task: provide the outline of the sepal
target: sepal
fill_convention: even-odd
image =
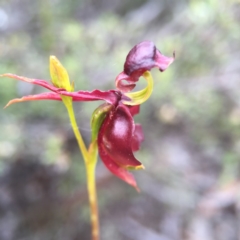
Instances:
[[[110,111],[113,107],[111,104],[105,103],[101,105],[96,109],[94,111],[91,118],[91,122],[92,138],[92,142],[94,142],[97,138],[99,130],[106,116]]]
[[[42,93],[34,95],[25,96],[21,98],[18,98],[10,100],[4,108],[6,108],[12,104],[22,102],[28,101],[43,100],[53,100],[62,101],[62,98],[59,96],[60,95],[52,92],[48,92],[46,93]]]

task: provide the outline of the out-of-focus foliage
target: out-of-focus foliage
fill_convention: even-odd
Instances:
[[[11,72],[20,75],[49,80],[49,55],[56,55],[69,72],[70,79],[75,81],[75,89],[91,90],[95,88],[106,89],[114,88],[114,80],[117,74],[121,72],[126,55],[133,45],[144,40],[153,40],[162,53],[169,56],[176,50],[176,62],[163,74],[154,69],[155,88],[151,99],[143,105],[137,121],[142,123],[146,135],[143,147],[137,157],[144,162],[146,170],[135,173],[142,191],[140,195],[107,173],[100,162],[97,171],[100,208],[101,231],[102,239],[130,240],[153,239],[236,239],[239,234],[239,221],[237,192],[239,188],[240,130],[240,2],[236,0],[145,1],[141,0],[128,1],[106,0],[79,1],[47,0],[1,0],[0,5],[0,73]],[[67,115],[63,116],[64,106],[59,102],[41,102],[18,103],[0,112],[0,240],[30,239],[89,239],[90,232],[85,187],[85,170],[72,133]],[[41,91],[42,89],[10,79],[0,78],[0,109],[12,98]],[[89,120],[92,112],[99,103],[77,103],[75,107],[80,128],[87,142],[90,135]]]

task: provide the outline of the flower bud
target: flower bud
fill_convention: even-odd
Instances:
[[[50,56],[50,70],[51,80],[54,86],[60,88],[62,88],[70,92],[74,91],[74,86],[70,84],[69,78],[68,74],[66,70],[62,65],[58,59],[54,56]]]

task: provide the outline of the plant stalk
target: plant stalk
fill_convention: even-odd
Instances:
[[[100,238],[99,224],[98,209],[97,196],[96,187],[95,172],[97,160],[97,143],[95,142],[91,144],[88,151],[82,137],[77,124],[73,108],[71,99],[68,98],[70,97],[63,97],[63,101],[67,109],[69,116],[72,128],[76,138],[85,163],[87,175],[87,186],[89,199],[90,211],[91,222],[92,230],[92,240],[99,240]]]
[[[98,240],[100,239],[99,232],[99,228],[98,209],[97,196],[96,187],[95,174],[96,164],[94,163],[90,163],[86,165],[87,175],[87,180],[89,199],[91,215],[92,234],[92,240]]]

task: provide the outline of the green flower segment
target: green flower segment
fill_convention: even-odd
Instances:
[[[96,90],[92,91],[82,91],[74,92],[74,84],[69,81],[68,73],[55,56],[50,56],[50,72],[52,84],[44,80],[32,79],[15,75],[9,73],[1,75],[1,77],[8,77],[34,84],[39,85],[51,91],[34,95],[26,96],[19,99],[14,99],[9,102],[6,107],[14,103],[27,101],[40,100],[52,100],[63,101],[70,114],[74,113],[68,109],[72,108],[72,101],[93,101],[102,100],[106,102],[99,106],[93,113],[91,122],[92,134],[92,142],[87,150],[82,143],[81,149],[83,153],[86,162],[99,152],[100,157],[107,168],[115,175],[137,189],[137,185],[133,176],[128,170],[135,170],[144,168],[142,164],[135,158],[133,152],[139,150],[140,144],[144,139],[142,129],[140,125],[134,123],[133,116],[139,113],[139,105],[146,101],[151,95],[153,88],[153,82],[150,70],[156,66],[160,71],[164,71],[174,61],[174,57],[166,57],[158,50],[152,42],[148,41],[144,41],[136,45],[128,54],[124,66],[124,71],[119,74],[116,78],[116,89],[105,91]],[[135,92],[131,92],[141,76],[145,78],[147,82],[147,87],[140,91]],[[79,142],[83,141],[80,138]]]

